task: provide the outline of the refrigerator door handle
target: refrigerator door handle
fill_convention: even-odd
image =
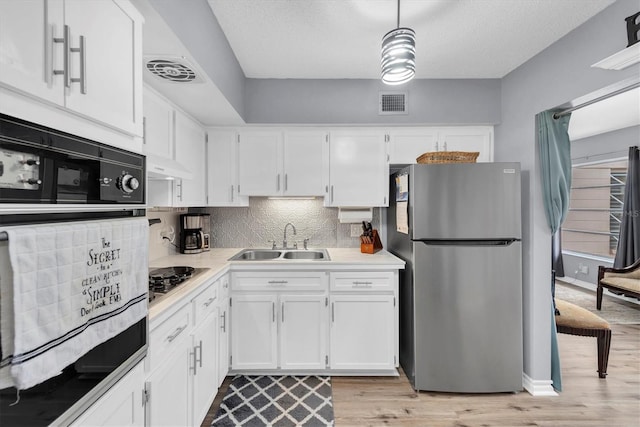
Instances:
[[[418,240],[416,241],[421,242],[426,245],[437,246],[509,246],[514,243],[520,241],[520,239],[511,238],[509,239],[502,239],[464,240]]]

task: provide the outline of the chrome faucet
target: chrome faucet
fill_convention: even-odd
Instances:
[[[291,223],[287,223],[284,228],[284,234],[283,245],[283,249],[287,249],[288,248],[287,243],[287,227],[290,226],[291,226],[293,230],[293,234],[296,235],[297,233],[295,226]]]

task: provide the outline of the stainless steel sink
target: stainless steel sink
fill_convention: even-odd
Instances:
[[[290,250],[292,251],[287,251],[281,256],[285,259],[301,259],[312,260],[323,259],[327,258],[328,260],[328,255],[325,250]]]
[[[312,249],[306,250],[286,249],[282,250],[272,249],[244,249],[229,259],[231,261],[260,261],[279,260],[284,261],[305,260],[328,261],[330,258],[326,249]]]
[[[229,259],[232,260],[249,260],[253,261],[258,260],[272,260],[277,258],[282,255],[281,251],[265,249],[245,249],[240,252]]]

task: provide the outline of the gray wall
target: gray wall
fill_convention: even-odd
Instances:
[[[640,126],[633,126],[581,139],[572,142],[571,147],[571,151],[572,165],[619,158],[628,158],[628,150],[630,146],[636,146],[640,144]]]
[[[166,0],[150,0],[151,4],[177,35],[193,56],[196,61],[242,118],[245,110],[244,101],[245,75],[216,18],[206,0],[190,0],[186,1]]]
[[[266,123],[295,124],[436,124],[495,124],[500,122],[500,79],[457,80],[453,79],[430,80],[424,79],[413,80],[400,88],[394,88],[384,85],[378,80],[310,80],[288,79],[247,79],[244,120],[248,123],[262,124]],[[408,115],[378,115],[378,99],[380,91],[408,91]]]
[[[502,83],[502,123],[495,129],[495,161],[521,161],[523,173],[523,288],[525,373],[535,382],[543,382],[550,380],[550,332],[551,328],[550,261],[551,236],[545,217],[540,187],[540,171],[535,134],[535,115],[540,112],[586,95],[603,87],[637,75],[640,69],[637,65],[621,71],[613,71],[590,68],[592,64],[626,47],[626,30],[624,18],[638,12],[638,0],[620,0],[503,78]]]

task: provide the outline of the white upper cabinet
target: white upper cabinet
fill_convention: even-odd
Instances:
[[[33,99],[58,106],[132,136],[142,136],[142,19],[137,10],[127,0],[2,0],[0,4],[0,85]],[[46,117],[40,120],[25,116],[32,121],[47,122]]]
[[[239,194],[247,196],[324,196],[323,185],[323,144],[327,139],[327,132],[303,130],[297,131],[270,131],[244,131],[240,133],[238,146],[239,158]]]
[[[445,151],[461,151],[480,152],[476,162],[493,162],[493,128],[488,126],[483,127],[455,127],[441,128],[439,132],[439,138],[440,150]]]
[[[476,162],[493,162],[493,126],[459,126],[457,127],[422,127],[393,129],[389,131],[390,145],[389,151],[391,164],[415,164],[417,158],[426,152],[443,151],[461,151],[480,152]]]
[[[324,196],[323,181],[324,173],[323,162],[324,158],[323,151],[324,144],[328,139],[328,131],[286,131],[284,137],[284,164],[283,169],[284,181],[281,195],[288,196]]]
[[[242,131],[240,135],[238,144],[239,162],[239,194],[249,196],[268,196],[279,195],[282,191],[283,186],[282,165],[282,131]]]
[[[175,149],[175,160],[180,164],[185,166],[193,175],[193,179],[182,179],[174,181],[174,206],[203,206],[207,205],[206,196],[206,134],[203,128],[198,123],[179,111],[175,110],[174,115]]]
[[[386,135],[383,131],[374,129],[368,130],[349,129],[331,132],[329,140],[329,184],[326,189],[325,206],[357,207],[388,206],[388,183],[389,169],[387,159],[387,150]]]
[[[174,149],[173,142],[173,109],[171,105],[161,97],[145,87],[143,100],[145,121],[144,124],[144,142],[143,149],[145,154],[149,155],[153,155],[169,159],[173,158]]]
[[[209,129],[208,134],[207,159],[207,180],[208,202],[208,206],[248,206],[248,197],[239,195],[238,187],[238,134],[233,130],[227,130]]]

